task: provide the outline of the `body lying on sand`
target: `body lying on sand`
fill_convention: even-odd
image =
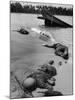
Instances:
[[[53,77],[57,75],[57,71],[55,67],[54,65],[53,67],[54,61],[52,60],[47,63],[42,65],[37,66],[37,68],[35,71],[36,66],[35,68],[35,65],[33,69],[31,67],[29,71],[28,67],[27,65],[26,69],[21,69],[14,71],[16,72],[11,72],[11,85],[12,83],[11,89],[11,93],[10,97],[13,98],[27,98],[36,97],[51,96],[62,96],[63,94],[61,92],[57,91],[55,91],[53,87],[55,86],[55,81],[57,80]],[[45,33],[40,31],[40,30],[34,28],[30,29],[36,33],[34,34],[38,33],[39,34],[39,38],[44,41],[48,42],[49,41],[53,44],[51,45],[47,44],[43,44],[41,45],[48,48],[52,48],[55,49],[55,53],[56,55],[61,57],[66,60],[68,60],[69,56],[68,51],[68,47],[65,46],[61,44],[56,42],[50,34],[45,34]],[[12,84],[13,82],[14,84],[14,85]],[[60,64],[61,66],[61,61]],[[32,71],[30,70],[32,69]]]
[[[41,65],[38,66],[36,70],[31,72],[32,73],[28,72],[25,72],[25,69],[21,69],[17,70],[13,73],[11,73],[11,77],[15,78],[16,82],[17,85],[18,83],[18,88],[15,90],[13,92],[11,88],[11,98],[26,98],[35,97],[50,96],[62,96],[63,94],[61,92],[57,91],[55,91],[53,87],[55,86],[55,81],[57,80],[53,77],[57,75],[57,71],[56,69],[50,61],[48,63]],[[12,87],[11,87],[12,89],[15,85]]]

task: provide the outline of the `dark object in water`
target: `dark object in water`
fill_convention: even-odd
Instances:
[[[51,45],[43,45],[46,47],[50,48],[54,48],[55,50],[55,54],[59,56],[60,56],[66,60],[70,59],[69,58],[68,49],[68,47],[63,45],[59,43],[57,43],[50,46]]]
[[[58,43],[54,45],[55,47],[55,54],[59,56],[60,56],[66,60],[70,59],[69,58],[68,49],[69,48],[65,46],[60,44],[61,43]]]
[[[62,62],[60,60],[58,64],[61,66],[62,64]]]
[[[67,61],[65,61],[65,63],[66,65]]]
[[[61,92],[57,91],[53,91],[49,92],[49,91],[45,93],[45,96],[63,96],[63,94]]]
[[[50,60],[49,63],[51,65],[55,64],[54,63],[54,60]]]
[[[63,21],[58,18],[57,19],[54,15],[50,14],[51,13],[47,11],[49,10],[44,9],[41,11],[42,15],[40,18],[40,16],[37,18],[45,20],[45,26],[54,27],[62,27],[67,28],[68,27],[72,28],[73,26]]]
[[[16,32],[18,32],[22,34],[28,35],[30,33],[28,31],[22,28],[21,29]]]

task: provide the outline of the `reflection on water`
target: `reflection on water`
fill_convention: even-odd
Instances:
[[[36,65],[35,66],[46,62],[47,61],[51,60],[49,59],[54,59],[55,61],[55,65],[57,69],[58,73],[58,76],[57,74],[56,79],[57,79],[55,89],[62,92],[64,94],[72,94],[72,28],[55,28],[45,27],[44,24],[44,20],[37,19],[37,15],[31,14],[11,14],[11,42],[10,40],[11,44],[11,70],[13,70],[17,67],[15,66],[21,67],[22,64],[24,66],[25,63],[28,63],[32,65]],[[22,35],[17,32],[13,32],[12,30],[21,28],[22,27],[29,28],[34,27],[38,28],[46,32],[49,32],[53,37],[56,41],[64,44],[68,46],[69,48],[70,59],[69,60],[67,64],[65,64],[63,59],[60,57],[54,55],[54,50],[52,49],[46,48],[41,45],[45,42],[41,40],[39,40],[37,35],[34,36],[36,37],[32,37],[33,33],[34,34],[36,33],[30,32],[30,35],[24,36],[26,35]],[[67,22],[72,24],[72,17],[64,16],[66,17],[60,16],[60,18],[62,18],[66,20],[67,20]],[[63,64],[60,68],[58,65],[58,62],[61,61],[63,62]]]

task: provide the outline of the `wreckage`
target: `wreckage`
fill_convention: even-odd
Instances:
[[[70,59],[69,58],[69,56],[68,47],[59,43],[56,43],[52,45],[44,44],[42,45],[48,48],[52,48],[55,49],[55,53],[56,55],[61,57],[66,60]]]
[[[45,10],[45,9],[41,11],[42,16],[38,16],[38,20],[39,19],[45,20],[45,26],[54,27],[60,27],[69,28],[67,27],[71,28],[73,27],[73,26],[65,22],[51,14],[49,14],[51,13],[47,11],[49,10]]]
[[[14,31],[19,32],[19,33],[24,35],[28,35],[29,33],[26,29],[22,28],[18,30],[11,30]]]

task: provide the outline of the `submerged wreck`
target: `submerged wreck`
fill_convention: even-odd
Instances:
[[[42,10],[41,12],[42,16],[38,16],[38,19],[42,19],[45,20],[45,26],[56,27],[60,27],[69,28],[67,27],[71,28],[73,27],[73,26],[63,21],[58,18],[57,18],[53,15],[52,15],[47,11],[49,10]]]

